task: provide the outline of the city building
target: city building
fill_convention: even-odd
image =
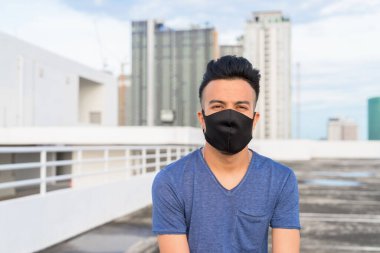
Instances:
[[[132,91],[131,90],[131,79],[130,75],[126,75],[124,69],[124,64],[122,64],[121,69],[121,73],[118,78],[118,124],[119,126],[123,126],[127,125],[127,116],[128,118],[127,112],[127,108],[132,106],[131,102],[132,101],[127,98],[127,94]]]
[[[371,140],[380,140],[380,97],[375,97],[368,99],[368,139]]]
[[[53,126],[107,125],[108,126],[117,126],[117,82],[111,74],[95,70],[42,49],[8,35],[0,33],[0,127]]]
[[[260,120],[254,132],[254,138],[267,139],[287,139],[291,138],[291,117],[292,113],[291,106],[291,24],[288,18],[284,17],[281,11],[273,11],[271,12],[254,12],[251,19],[246,24],[244,35],[244,55],[256,68],[260,70],[261,76],[259,101],[256,109],[261,115]]]
[[[328,135],[327,139],[330,141],[335,140],[358,140],[358,128],[357,124],[352,121],[346,119],[336,118],[330,118],[328,121]]]
[[[243,41],[244,37],[242,36],[240,36],[237,40],[236,44],[232,45],[220,45],[220,50],[219,48],[220,56],[230,55],[243,56]]]
[[[126,95],[132,105],[127,108],[127,125],[139,125],[158,126],[162,125],[177,126],[199,126],[196,113],[200,108],[198,96],[198,88],[207,64],[210,60],[218,57],[217,33],[213,27],[194,27],[184,30],[175,30],[165,26],[163,22],[154,20],[132,22],[132,72],[131,91]]]

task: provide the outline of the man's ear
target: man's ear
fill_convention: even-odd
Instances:
[[[197,114],[198,120],[203,131],[204,133],[206,128],[205,124],[204,119],[204,118],[201,111],[198,111]]]
[[[254,117],[253,120],[253,129],[255,129],[256,125],[258,122],[260,118],[260,113],[258,112],[256,112]]]

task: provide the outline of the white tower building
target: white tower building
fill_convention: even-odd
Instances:
[[[358,140],[358,125],[354,122],[352,120],[339,118],[331,118],[328,120],[327,133],[327,138],[329,141],[340,140]]]
[[[245,30],[244,43],[244,56],[261,72],[260,91],[259,100],[255,110],[261,114],[261,118],[253,133],[254,137],[261,139],[286,139],[291,138],[291,117],[292,113],[291,106],[291,25],[289,19],[284,17],[281,11],[272,11],[270,12],[254,12],[251,20],[248,20]]]

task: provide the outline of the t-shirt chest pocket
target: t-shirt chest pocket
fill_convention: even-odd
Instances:
[[[268,228],[269,224],[269,213],[264,211],[238,209],[235,214],[233,228],[232,242],[232,246],[237,249],[241,252],[249,253],[260,252],[267,233]]]

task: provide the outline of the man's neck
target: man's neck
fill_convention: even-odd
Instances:
[[[213,171],[217,171],[223,174],[234,173],[238,173],[242,170],[246,170],[250,162],[252,155],[247,146],[239,152],[233,155],[227,155],[222,153],[216,149],[206,142],[204,148],[202,149],[204,158],[209,166]]]

